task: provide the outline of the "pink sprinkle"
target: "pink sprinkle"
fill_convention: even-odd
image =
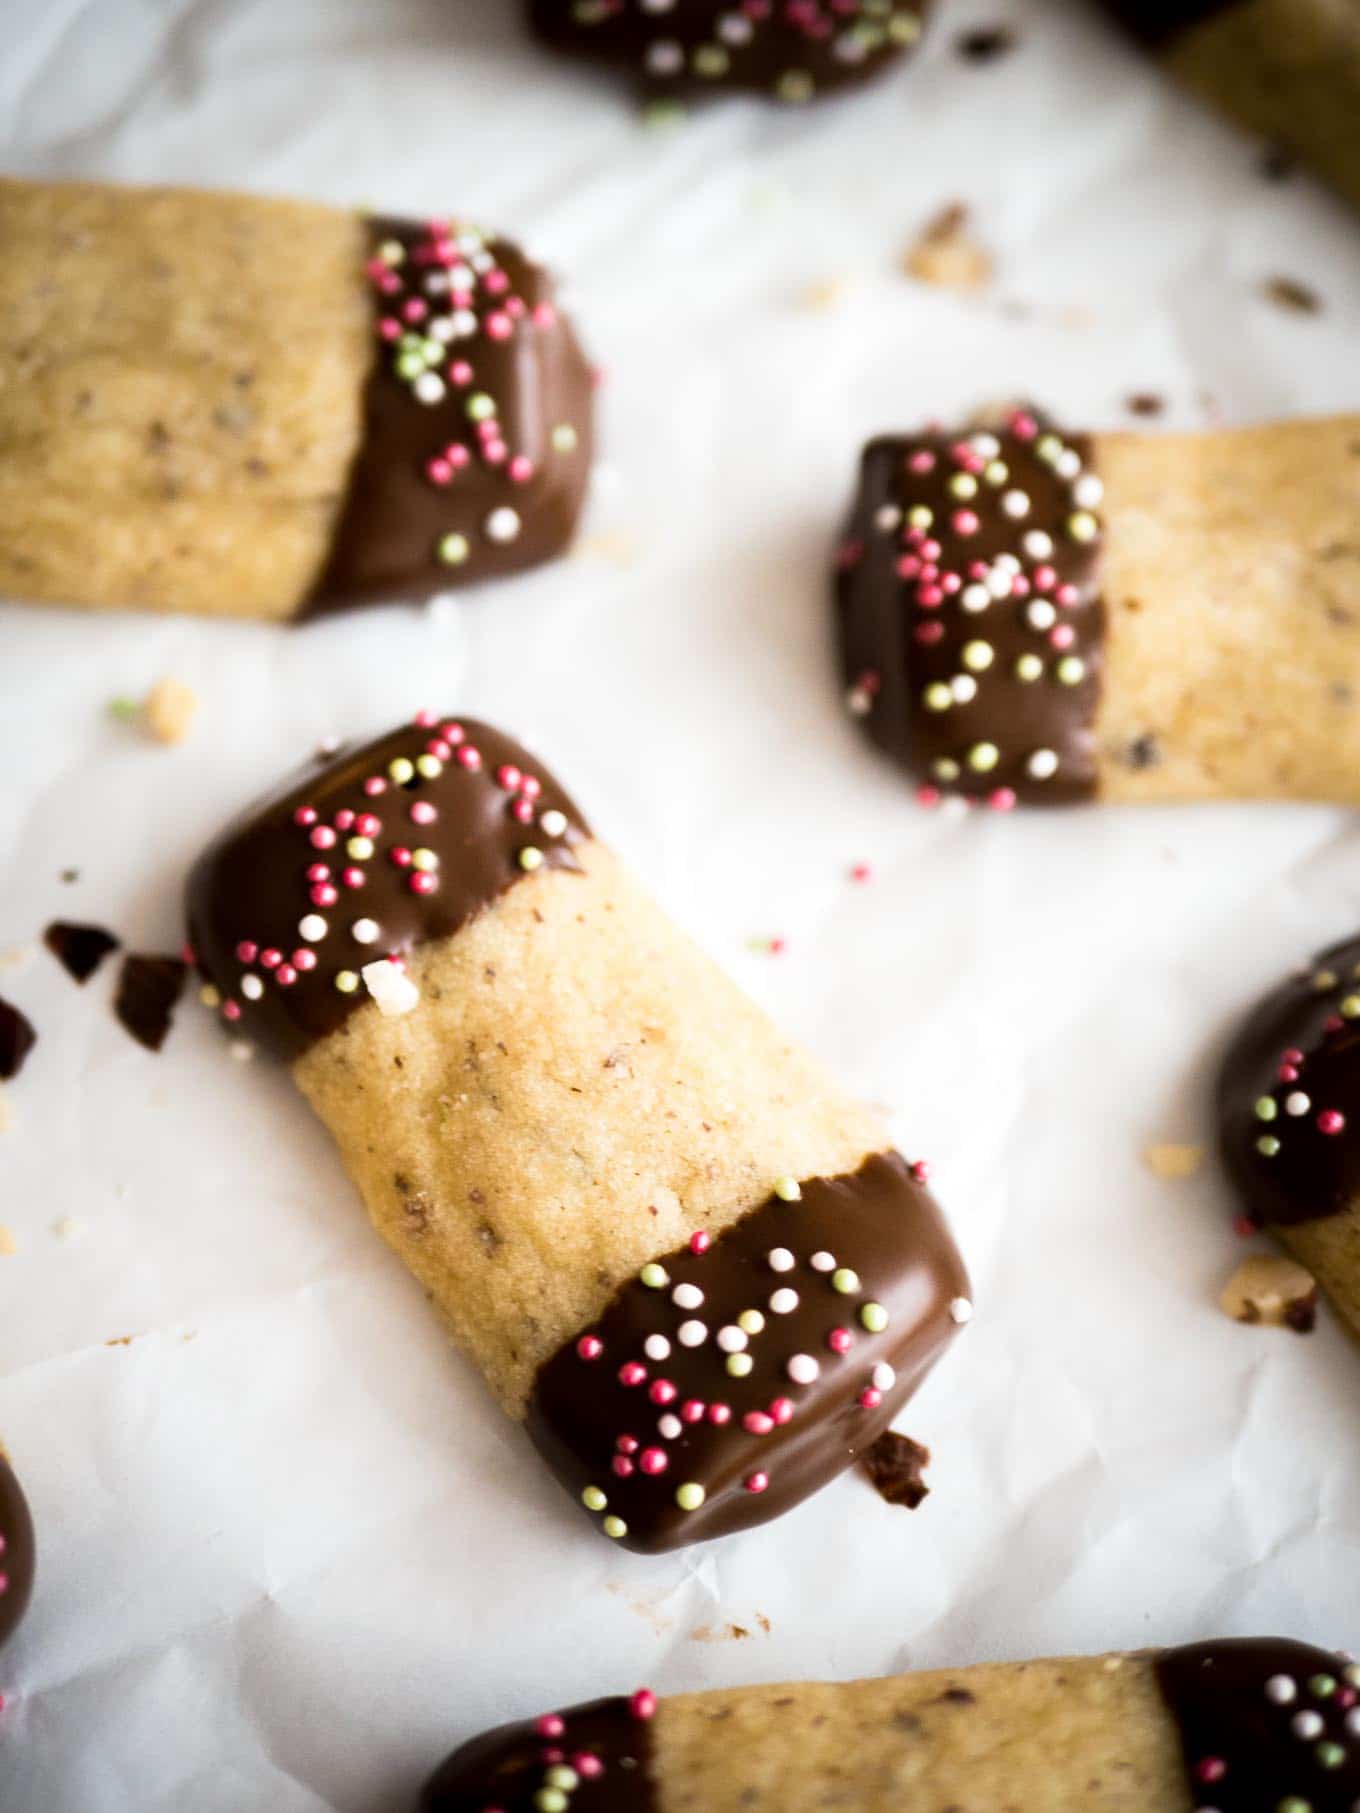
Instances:
[[[757,1435],[764,1435],[770,1433],[775,1426],[773,1419],[766,1413],[759,1411],[750,1411],[742,1417],[742,1427],[749,1433]]]
[[[301,806],[295,810],[293,817],[294,823],[303,827],[310,827],[317,822],[317,814],[314,808],[307,806]]]
[[[927,583],[919,587],[916,596],[916,602],[923,609],[937,609],[943,604],[945,595],[943,591],[939,586]]]
[[[482,763],[482,759],[480,753],[474,746],[467,744],[461,744],[457,751],[457,760],[462,767],[471,771],[480,770]]]
[[[652,1402],[662,1406],[673,1402],[678,1394],[677,1388],[671,1381],[664,1379],[656,1379],[649,1388],[649,1396]]]
[[[706,1412],[708,1420],[716,1426],[724,1426],[730,1422],[732,1413],[730,1406],[722,1402],[714,1402],[709,1405]]]
[[[1070,583],[1064,583],[1055,592],[1056,601],[1063,608],[1074,608],[1080,603],[1080,594],[1078,588]]]
[[[1058,623],[1050,630],[1048,638],[1050,645],[1059,650],[1070,648],[1076,640],[1076,631],[1070,623]]]
[[[534,775],[526,774],[521,784],[521,790],[524,796],[532,800],[536,799],[541,795],[542,789],[541,781]]]
[[[450,745],[440,738],[436,737],[428,740],[425,746],[425,752],[434,756],[442,762],[449,761],[452,752]]]
[[[1014,790],[1008,787],[1002,787],[994,790],[989,796],[988,803],[993,810],[1004,812],[1012,810],[1018,802]]]
[[[630,1455],[635,1454],[640,1446],[638,1439],[631,1434],[625,1433],[617,1437],[615,1445],[619,1452]]]
[[[474,374],[473,368],[467,361],[459,359],[451,362],[448,368],[448,374],[452,382],[459,387],[465,387],[472,382]]]
[[[303,946],[292,954],[292,967],[297,971],[305,973],[314,969],[317,964],[317,957],[315,952],[309,948]]]
[[[896,564],[897,575],[905,581],[919,577],[922,562],[917,554],[905,554],[900,556]]]
[[[929,1179],[931,1172],[929,1161],[923,1160],[916,1160],[909,1166],[910,1173],[914,1181],[923,1184]]]
[[[374,797],[382,794],[386,791],[387,785],[385,778],[378,776],[373,776],[366,779],[363,785],[363,790],[366,796]]]
[[[1326,1135],[1338,1135],[1344,1130],[1346,1123],[1344,1114],[1334,1109],[1329,1109],[1320,1113],[1317,1118],[1317,1124],[1319,1131]]]
[[[629,1477],[634,1471],[634,1462],[623,1454],[616,1454],[611,1461],[612,1471],[619,1477]]]
[[[228,999],[223,1003],[222,1010],[224,1017],[229,1021],[234,1022],[240,1019],[242,1010],[236,1000]],[[0,1574],[0,1594],[5,1590],[5,1577]]]
[[[365,886],[366,876],[362,869],[355,866],[349,866],[342,871],[342,880],[345,886],[353,891]]]
[[[795,1409],[793,1401],[789,1397],[781,1396],[772,1401],[769,1407],[769,1413],[776,1424],[782,1426],[786,1424],[792,1419]]]
[[[451,443],[445,448],[443,456],[455,471],[462,470],[470,463],[471,455],[467,447],[460,443]]]
[[[642,1689],[634,1694],[630,1701],[630,1710],[634,1718],[644,1721],[651,1719],[655,1713],[657,1701],[655,1696],[650,1690]]]
[[[1049,564],[1041,564],[1034,569],[1033,576],[1033,585],[1039,592],[1048,592],[1057,582],[1058,575],[1055,568]]]
[[[576,1345],[577,1354],[584,1361],[592,1361],[600,1357],[604,1350],[602,1340],[596,1335],[588,1333],[580,1337]]]
[[[1034,439],[1038,431],[1037,422],[1029,412],[1017,411],[1010,418],[1010,430],[1019,440],[1026,441]]]
[[[532,312],[532,320],[535,326],[542,328],[550,328],[555,325],[557,319],[556,310],[550,302],[541,302],[536,304]]]
[[[837,553],[837,565],[840,571],[851,571],[859,562],[864,552],[864,544],[858,540],[842,544]]]
[[[933,646],[942,640],[945,632],[943,624],[937,619],[928,619],[918,623],[913,633],[917,643],[926,646]]]
[[[410,891],[422,895],[428,895],[437,890],[438,880],[434,874],[427,872],[415,872],[408,877],[408,886]]]
[[[680,1414],[683,1421],[692,1424],[703,1420],[706,1407],[702,1400],[690,1399],[684,1402],[680,1409]]]
[[[1297,1065],[1301,1065],[1304,1061],[1305,1054],[1301,1049],[1292,1047],[1282,1051],[1281,1062]]]
[[[834,1353],[841,1354],[847,1353],[854,1343],[854,1337],[850,1330],[841,1325],[832,1329],[827,1336],[827,1345]]]
[[[334,906],[339,898],[337,889],[330,882],[324,882],[316,885],[309,890],[309,898],[314,905],[324,908]]]
[[[1341,1031],[1345,1024],[1340,1015],[1333,1014],[1328,1016],[1324,1023],[1324,1031],[1330,1034]]]
[[[316,849],[328,849],[334,847],[337,841],[337,834],[330,826],[317,825],[309,833],[310,841]]]
[[[445,486],[451,482],[453,475],[453,470],[449,463],[441,458],[433,458],[427,462],[425,469],[426,475],[430,482],[438,486]]]
[[[310,864],[306,871],[306,877],[309,882],[315,883],[329,880],[331,876],[331,870],[329,865],[321,862]]]
[[[962,587],[963,582],[960,574],[954,571],[946,571],[940,576],[939,583],[946,595],[951,596],[959,591]],[[1018,579],[1014,582],[1013,589],[1017,589],[1020,583]]]
[[[285,962],[280,964],[275,972],[275,978],[280,987],[290,987],[297,981],[297,972],[293,965]]]
[[[487,272],[482,279],[483,287],[489,295],[502,295],[509,289],[509,278],[504,270],[496,268]]]
[[[424,320],[428,314],[428,306],[422,298],[411,298],[403,305],[402,314],[406,322],[418,322]]]
[[[389,852],[389,859],[396,866],[403,868],[409,867],[412,860],[412,851],[406,846],[394,846]]]
[[[920,550],[923,560],[933,563],[938,562],[942,554],[942,545],[937,539],[927,538],[921,544]]]
[[[522,798],[514,801],[511,807],[512,816],[521,824],[528,824],[533,821],[534,813],[534,807],[529,800]]]
[[[787,940],[782,936],[773,936],[769,941],[768,947],[770,954],[775,955],[783,954],[787,948]]]
[[[920,449],[913,453],[908,460],[909,469],[914,473],[920,474],[930,472],[936,466],[936,455],[928,449]]]
[[[487,316],[484,329],[493,340],[504,341],[513,336],[514,324],[510,316],[501,311]]]
[[[496,778],[498,785],[508,792],[518,791],[523,779],[521,771],[512,764],[503,764],[497,769]]]
[[[1194,1773],[1197,1779],[1206,1783],[1214,1783],[1220,1781],[1227,1774],[1227,1763],[1220,1757],[1206,1757],[1195,1765]]]
[[[866,883],[872,879],[872,869],[870,864],[866,862],[858,862],[852,866],[850,873],[851,880],[857,883]]]
[[[1239,1238],[1245,1239],[1254,1237],[1260,1230],[1252,1220],[1245,1215],[1239,1215],[1234,1218],[1232,1225],[1235,1233]]]
[[[260,953],[259,961],[264,968],[272,970],[277,968],[283,960],[281,951],[269,946]]]
[[[435,821],[438,815],[437,810],[430,802],[421,800],[413,803],[408,811],[411,821],[419,825],[426,825]]]
[[[250,941],[241,941],[236,947],[236,955],[239,961],[248,964],[254,962],[258,951],[257,945]]]
[[[402,330],[400,322],[396,319],[391,317],[384,317],[378,321],[376,330],[379,337],[388,342],[394,341],[400,337]]]
[[[1299,1071],[1291,1064],[1282,1064],[1279,1068],[1277,1074],[1280,1082],[1291,1083],[1298,1079]]]
[[[933,808],[939,805],[941,798],[940,789],[927,784],[919,787],[916,792],[916,799],[918,804],[927,808]]]
[[[565,1725],[563,1719],[556,1714],[541,1716],[535,1723],[535,1731],[538,1736],[545,1739],[555,1739],[565,1735]]]
[[[417,727],[425,729],[433,727],[438,722],[438,714],[427,707],[416,711],[413,718],[413,722]]]
[[[764,1471],[755,1471],[744,1480],[745,1489],[754,1494],[763,1493],[769,1486],[769,1477]]]
[[[620,1369],[618,1375],[619,1382],[626,1387],[634,1387],[643,1383],[647,1377],[647,1368],[634,1360],[626,1363]]]
[[[353,827],[355,815],[351,809],[343,808],[336,812],[333,821],[335,828],[339,831],[348,831]]]
[[[589,1779],[598,1778],[603,1772],[604,1766],[598,1756],[590,1752],[578,1752],[571,1758],[571,1765],[582,1778]]]
[[[667,1454],[661,1448],[651,1447],[643,1450],[638,1459],[638,1465],[642,1472],[650,1476],[658,1475],[666,1470],[669,1463]]]
[[[697,1256],[701,1256],[708,1251],[712,1243],[710,1234],[704,1230],[698,1230],[691,1235],[689,1242],[689,1250]]]
[[[871,1386],[863,1389],[859,1395],[858,1401],[861,1407],[867,1410],[878,1408],[882,1402],[882,1393],[875,1388]]]

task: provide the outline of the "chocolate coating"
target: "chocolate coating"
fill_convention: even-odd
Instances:
[[[303,771],[232,823],[195,865],[186,890],[189,936],[201,973],[221,997],[220,1010],[229,1025],[289,1060],[335,1029],[370,997],[359,976],[363,966],[451,934],[528,875],[529,851],[547,868],[577,869],[572,847],[589,833],[580,813],[558,784],[514,741],[485,724],[421,714],[421,719]]]
[[[931,0],[888,0],[888,5],[861,0],[832,4],[827,0],[774,0],[763,20],[729,0],[679,0],[663,10],[644,0],[622,0],[622,4],[581,5],[578,0],[530,0],[530,20],[540,37],[557,49],[591,55],[633,70],[652,94],[664,95],[724,87],[767,92],[793,103],[866,81],[917,44]]]
[[[1104,10],[1111,15],[1131,34],[1148,47],[1158,48],[1199,24],[1240,4],[1242,0],[1100,0]]]
[[[179,957],[129,954],[123,960],[114,1002],[115,1015],[134,1040],[152,1052],[159,1052],[170,1029],[175,1010],[187,979],[188,965]]]
[[[1335,1653],[1284,1638],[1216,1641],[1165,1651],[1155,1660],[1159,1689],[1178,1727],[1195,1806],[1211,1806],[1220,1813],[1271,1813],[1306,1805],[1310,1813],[1350,1813],[1360,1795],[1360,1743],[1347,1723],[1360,1686],[1360,1672]],[[1300,1729],[1301,1714],[1309,1729]]]
[[[37,1033],[31,1022],[23,1012],[0,996],[0,1081],[9,1081],[18,1075],[37,1041]]]
[[[402,337],[379,340],[364,391],[364,428],[326,570],[303,617],[386,597],[419,598],[542,563],[561,552],[573,535],[588,481],[592,453],[593,377],[570,322],[555,306],[552,279],[511,242],[453,225],[445,236],[415,221],[379,217],[369,222],[376,328],[389,321]]]
[[[98,968],[107,956],[120,947],[118,938],[100,926],[54,921],[44,931],[43,940],[46,947],[75,981],[83,985]]]
[[[1260,1226],[1286,1226],[1340,1214],[1360,1197],[1360,937],[1324,949],[1308,968],[1284,981],[1255,1008],[1233,1039],[1220,1073],[1217,1102],[1220,1143],[1224,1161],[1248,1217]],[[1343,1118],[1339,1128],[1328,1118],[1335,1113]]]
[[[1020,411],[1003,430],[876,439],[862,455],[859,485],[840,550],[835,585],[842,665],[849,704],[873,742],[931,790],[994,803],[1066,804],[1090,799],[1097,785],[1094,725],[1103,665],[1105,610],[1099,587],[1099,521],[1078,498],[1099,499],[1099,480],[1089,469],[1089,441],[1059,434]]]
[[[531,1438],[577,1502],[592,1487],[608,1501],[586,1506],[605,1519],[623,1519],[622,1546],[653,1553],[734,1532],[773,1519],[821,1487],[872,1445],[920,1383],[967,1314],[968,1277],[937,1205],[898,1153],[871,1155],[853,1176],[804,1180],[796,1202],[773,1194],[699,1255],[687,1247],[663,1256],[664,1288],[650,1288],[641,1275],[623,1287],[584,1338],[602,1343],[598,1357],[583,1358],[577,1338],[545,1363],[538,1374],[526,1421]],[[740,1337],[754,1364],[747,1377],[730,1376],[725,1346],[743,1312],[755,1310],[764,1326]],[[880,1305],[889,1314],[886,1329],[871,1333],[861,1317],[866,1305]],[[801,1383],[787,1370],[795,1355],[816,1362],[816,1377]],[[699,1508],[681,1509],[676,1490],[687,1483],[704,1488]],[[687,1413],[685,1405],[727,1406],[726,1420]],[[694,1322],[706,1330],[699,1345],[686,1345],[685,1328]],[[851,1337],[843,1354],[828,1345],[835,1329]],[[644,1370],[637,1382],[623,1383],[620,1370],[634,1364]],[[836,1270],[809,1265],[819,1253],[833,1256]],[[668,1344],[660,1359],[647,1352],[648,1339]],[[648,1472],[647,1456],[664,1458],[664,1470]],[[788,1407],[783,1420],[769,1412],[781,1398]],[[797,1294],[781,1311],[776,1292]]]
[[[628,1699],[618,1697],[597,1700],[540,1720],[508,1724],[469,1741],[448,1758],[423,1789],[418,1813],[534,1813],[537,1795],[552,1784],[547,1778],[557,1756],[580,1778],[570,1795],[572,1813],[650,1813],[657,1803],[650,1768],[650,1730],[647,1718],[635,1716]]]
[[[0,1645],[1,1649],[19,1626],[30,1600],[36,1567],[36,1547],[33,1523],[27,1502],[17,1479],[4,1454],[0,1450]]]

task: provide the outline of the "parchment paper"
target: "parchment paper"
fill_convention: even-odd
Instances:
[[[1026,392],[1081,426],[1126,423],[1131,392],[1164,397],[1166,425],[1360,405],[1360,254],[1354,222],[1303,177],[1264,181],[1259,150],[1177,96],[1074,0],[1016,5],[1014,53],[981,66],[958,55],[957,34],[1004,18],[1003,0],[953,0],[917,62],[846,104],[796,114],[734,99],[652,132],[617,85],[528,46],[511,0],[55,0],[3,9],[3,165],[22,173],[239,185],[418,212],[463,209],[514,232],[573,278],[573,305],[603,365],[604,453],[585,539],[572,562],[446,603],[347,616],[300,631],[0,608],[0,947],[30,951],[0,982],[41,1030],[0,1139],[0,1213],[19,1249],[0,1261],[0,1429],[33,1499],[43,1555],[32,1617],[0,1661],[0,1805],[6,1813],[397,1813],[448,1747],[488,1723],[607,1691],[872,1672],[1272,1629],[1339,1644],[1360,1641],[1360,1360],[1329,1318],[1311,1339],[1233,1325],[1213,1302],[1240,1253],[1216,1164],[1173,1184],[1145,1168],[1149,1143],[1208,1140],[1204,1095],[1224,1030],[1281,969],[1360,922],[1360,837],[1350,814],[1305,808],[1096,811],[955,821],[922,813],[843,719],[829,651],[825,558],[865,436]],[[601,1543],[443,1339],[283,1075],[233,1060],[190,1000],[160,1058],[134,1047],[110,1015],[113,964],[80,991],[34,941],[52,916],[103,921],[140,950],[174,950],[183,869],[222,818],[325,736],[374,733],[424,702],[492,717],[534,744],[685,925],[926,1156],[974,1270],[980,1313],[901,1423],[934,1451],[931,1498],[909,1515],[851,1476],[772,1528],[673,1558],[637,1558]],[[994,284],[964,297],[908,280],[900,256],[927,218],[958,199],[998,263]],[[153,747],[106,709],[170,673],[198,691],[202,717],[182,748]],[[1306,282],[1322,311],[1285,311],[1262,293],[1275,274]]]

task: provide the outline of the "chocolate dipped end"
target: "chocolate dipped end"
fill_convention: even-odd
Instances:
[[[971,1311],[968,1277],[938,1206],[899,1153],[871,1155],[854,1175],[781,1182],[779,1190],[706,1248],[702,1237],[652,1263],[618,1292],[599,1320],[541,1367],[528,1410],[529,1435],[572,1496],[593,1515],[606,1535],[637,1551],[656,1552],[735,1532],[781,1515],[847,1468],[887,1428]]]
[[[1342,1214],[1360,1197],[1360,941],[1357,937],[1324,950],[1309,967],[1280,985],[1257,1006],[1238,1032],[1223,1063],[1218,1088],[1219,1135],[1224,1162],[1248,1217],[1259,1226],[1289,1226]]]
[[[650,93],[660,98],[724,87],[763,92],[792,104],[862,83],[917,46],[931,0],[812,0],[798,8],[780,3],[762,19],[726,0],[681,0],[663,10],[638,0],[625,0],[625,5],[584,7],[575,0],[530,0],[530,20],[539,37],[557,50],[589,56],[632,70]]]
[[[1154,1662],[1159,1689],[1178,1730],[1194,1805],[1222,1813],[1287,1813],[1351,1813],[1360,1797],[1360,1737],[1352,1721],[1360,1692],[1360,1670],[1337,1654],[1303,1643],[1282,1639],[1222,1640],[1165,1651]]]
[[[1154,50],[1159,50],[1196,26],[1223,13],[1234,10],[1244,0],[1101,0],[1102,9],[1143,45]]]
[[[302,617],[386,598],[414,599],[541,564],[561,553],[573,535],[587,487],[593,450],[593,375],[569,320],[558,310],[550,276],[510,242],[465,227],[378,217],[370,221],[367,274],[374,298],[376,349],[364,390],[362,435],[325,571]]]
[[[187,905],[190,944],[214,1005],[230,1027],[291,1061],[371,998],[364,968],[452,934],[521,880],[531,884],[538,869],[579,869],[572,851],[590,833],[582,816],[555,779],[512,739],[479,722],[421,713],[413,723],[297,774],[281,791],[247,809],[201,857],[188,880]]]
[[[34,1528],[27,1501],[17,1479],[4,1454],[0,1450],[0,1649],[17,1630],[29,1604],[36,1568],[36,1546]]]
[[[533,1721],[509,1724],[471,1740],[450,1756],[424,1787],[418,1813],[534,1813],[553,1790],[570,1799],[571,1813],[649,1813],[657,1804],[651,1772],[650,1718],[655,1701],[644,1691],[630,1700],[619,1697],[602,1699]]]
[[[1028,412],[1018,411],[1000,429],[875,440],[862,455],[859,486],[837,557],[836,606],[847,706],[876,745],[919,780],[924,804],[948,795],[993,805],[1077,803],[1095,795],[1097,778],[1094,726],[1104,661],[1106,615],[1099,582],[1102,490],[1087,437],[1062,436]]]

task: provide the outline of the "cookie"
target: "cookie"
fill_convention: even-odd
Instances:
[[[1021,804],[1268,798],[1360,802],[1360,548],[1352,529],[1360,513],[1360,416],[1305,420],[1200,435],[1067,434],[1022,408],[994,428],[876,440],[866,448],[834,580],[846,703],[874,743],[915,777],[924,804],[950,797],[1005,810]]]
[[[276,1051],[331,1132],[379,1230],[415,1274],[500,1401],[605,1534],[640,1550],[675,1547],[775,1517],[846,1467],[881,1434],[970,1311],[968,1279],[920,1167],[892,1151],[871,1116],[842,1096],[645,896],[555,780],[510,739],[482,724],[421,714],[415,722],[304,775],[228,829],[198,864],[189,884],[189,938],[213,1005],[232,1030]]]
[[[1106,7],[1154,53],[1174,77],[1240,124],[1293,151],[1354,204],[1360,205],[1360,138],[1355,125],[1360,112],[1360,11],[1347,0],[1155,0],[1105,0]]]
[[[1227,1052],[1218,1084],[1218,1124],[1223,1161],[1245,1214],[1256,1225],[1270,1230],[1323,1286],[1353,1331],[1360,1336],[1360,937],[1330,947],[1267,995],[1241,1026]]]
[[[25,1496],[4,1452],[0,1448],[0,1649],[17,1629],[29,1604],[35,1573],[36,1553],[33,1523]]]
[[[646,1690],[496,1730],[460,1748],[424,1789],[419,1813],[735,1813],[768,1806],[784,1813],[879,1813],[890,1807],[984,1813],[1020,1806],[1041,1813],[1351,1813],[1360,1791],[1360,1669],[1335,1653],[1284,1639],[1217,1641],[1159,1652],[1002,1664],[837,1684],[801,1683],[699,1693],[658,1700]]]
[[[570,540],[586,489],[592,446],[592,375],[547,274],[510,242],[466,223],[378,218],[301,203],[180,190],[0,181],[0,576],[0,595],[52,603],[289,620],[383,598],[413,599],[532,566],[558,555]]]
[[[540,37],[557,49],[602,59],[634,73],[652,95],[664,96],[726,87],[764,92],[784,102],[799,103],[867,80],[918,44],[930,0],[688,0],[529,0],[530,21]]]

